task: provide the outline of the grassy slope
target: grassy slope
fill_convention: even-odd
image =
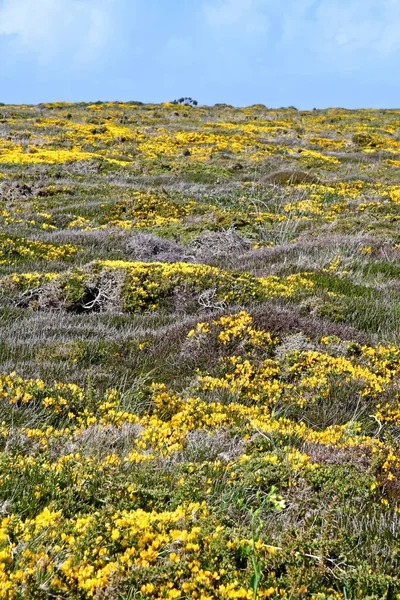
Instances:
[[[125,104],[10,106],[0,107],[0,509],[0,598],[317,598],[396,598],[400,594],[399,497],[400,483],[398,386],[400,371],[400,111],[323,111],[269,110],[261,105],[245,108]]]

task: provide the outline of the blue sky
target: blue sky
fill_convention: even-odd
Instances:
[[[400,107],[400,0],[242,0],[0,0],[0,101],[7,103],[34,103],[57,100],[75,101],[116,100],[166,101],[188,95],[204,104],[223,102],[241,106],[259,103],[274,107],[294,105],[299,108],[338,106],[347,107]]]

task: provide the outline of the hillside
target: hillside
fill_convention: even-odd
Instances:
[[[108,600],[265,598],[331,600],[400,598],[400,110],[272,110],[260,105],[240,109],[227,106],[146,105],[134,102],[0,107],[0,599],[34,600],[55,598]]]

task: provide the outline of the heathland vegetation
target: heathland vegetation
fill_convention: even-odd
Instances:
[[[400,592],[400,110],[271,110],[261,105],[238,109],[227,105],[195,106],[193,101],[150,106],[139,103],[54,104],[0,107],[0,598],[7,600],[75,599],[118,600],[307,599],[313,600],[396,599]]]

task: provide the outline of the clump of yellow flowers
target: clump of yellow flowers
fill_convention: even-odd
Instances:
[[[174,293],[183,288],[191,288],[198,296],[208,290],[212,291],[213,301],[218,306],[251,301],[257,302],[276,297],[290,297],[307,293],[314,287],[314,283],[308,278],[307,274],[295,274],[284,277],[273,276],[258,278],[246,273],[222,270],[216,267],[201,264],[152,262],[152,263],[104,260],[91,263],[83,269],[57,274],[33,273],[15,274],[2,278],[2,285],[12,293],[17,295],[19,290],[28,291],[31,283],[33,289],[39,281],[51,281],[51,286],[59,300],[64,300],[68,303],[79,303],[88,289],[95,288],[104,291],[105,299],[114,285],[112,281],[120,281],[120,297],[115,299],[115,303],[127,312],[153,311],[167,305]],[[59,256],[75,252],[74,248],[61,246]],[[49,256],[57,256],[56,249],[52,254],[49,249]],[[93,304],[92,308],[99,309],[101,305]],[[46,294],[46,285],[42,289]]]
[[[21,259],[53,261],[67,259],[75,255],[78,249],[74,246],[70,244],[61,244],[57,245],[36,240],[30,240],[22,238],[17,238],[3,237],[0,241],[0,264],[9,264]]]
[[[52,595],[73,594],[89,598],[111,589],[118,581],[122,589],[133,584],[143,596],[156,599],[181,597],[182,592],[197,598],[252,598],[252,591],[239,571],[233,567],[237,554],[253,551],[270,570],[285,548],[258,539],[255,545],[222,524],[211,506],[213,487],[223,480],[228,489],[240,489],[243,476],[250,486],[262,486],[263,469],[281,469],[284,484],[289,490],[324,468],[307,452],[307,448],[332,448],[343,453],[350,449],[372,455],[379,468],[371,484],[371,493],[397,481],[400,465],[396,453],[387,451],[380,438],[363,433],[360,424],[350,422],[319,428],[298,419],[280,415],[278,407],[297,405],[303,409],[329,397],[333,389],[343,386],[351,387],[361,403],[366,399],[375,404],[374,418],[379,422],[400,424],[398,412],[380,400],[400,373],[400,349],[393,346],[360,346],[356,349],[335,337],[323,337],[315,350],[281,350],[281,339],[259,328],[251,314],[244,310],[195,325],[187,334],[187,344],[216,344],[222,354],[210,373],[198,374],[190,396],[167,388],[166,384],[152,384],[149,390],[152,399],[149,407],[139,415],[125,407],[121,391],[111,389],[97,399],[75,384],[47,383],[39,379],[26,380],[13,373],[0,377],[0,398],[7,409],[0,433],[5,443],[12,443],[10,423],[18,423],[18,435],[35,449],[32,454],[16,454],[12,471],[3,463],[0,495],[17,476],[25,477],[28,472],[42,484],[33,483],[36,502],[54,497],[33,517],[11,514],[2,519],[0,529],[0,599],[17,598],[20,589],[29,594],[38,589]],[[141,500],[144,490],[139,482],[130,483],[130,478],[138,469],[153,468],[162,461],[177,460],[189,447],[195,432],[212,438],[216,433],[230,430],[240,432],[243,440],[298,439],[303,450],[285,445],[268,445],[260,460],[244,447],[238,455],[224,460],[218,458],[204,464],[205,497],[197,502],[185,500],[186,480],[196,476],[196,466],[184,463],[175,487],[182,490],[181,502],[165,510],[144,508]],[[119,485],[124,508],[107,503],[71,516],[70,507],[58,507],[57,494],[88,494],[91,481],[113,481]],[[109,451],[96,456],[73,447],[91,431],[98,436],[114,435],[134,427],[135,434],[124,453]],[[289,597],[276,585],[272,574],[259,591],[259,597]],[[33,410],[42,416],[34,427],[29,419]],[[70,481],[71,490],[57,487],[63,481]],[[346,357],[336,354],[339,347],[348,349]],[[56,457],[56,445],[67,449]]]

